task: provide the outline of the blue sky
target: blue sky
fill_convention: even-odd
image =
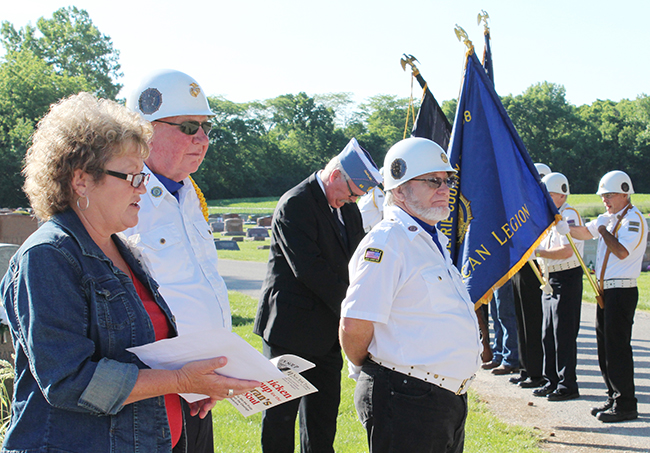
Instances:
[[[196,78],[209,95],[221,95],[234,102],[268,99],[284,94],[303,91],[310,95],[350,91],[358,102],[378,93],[408,97],[410,93],[410,75],[402,70],[399,61],[403,53],[413,54],[420,61],[419,68],[439,102],[457,97],[461,79],[465,48],[457,39],[453,30],[457,23],[466,30],[481,56],[483,45],[482,26],[477,26],[477,14],[482,10],[488,11],[494,59],[496,89],[499,94],[520,94],[532,84],[547,81],[565,85],[568,101],[575,105],[590,104],[597,99],[632,99],[641,94],[650,94],[650,61],[648,57],[650,4],[648,0],[589,1],[577,0],[548,0],[544,2],[504,0],[463,1],[331,0],[327,2],[288,0],[214,0],[210,1],[86,0],[64,3],[51,0],[24,0],[3,3],[0,16],[18,28],[71,4],[86,10],[101,32],[111,37],[115,48],[119,50],[124,83],[123,98],[150,70],[167,67],[184,71]]]

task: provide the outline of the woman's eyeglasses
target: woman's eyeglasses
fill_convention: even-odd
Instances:
[[[453,189],[457,187],[459,182],[458,178],[454,176],[444,179],[435,177],[431,178],[412,178],[411,181],[422,181],[427,183],[430,188],[434,189],[438,189],[442,185],[443,181],[449,189]]]
[[[190,120],[179,123],[174,123],[161,120],[153,120],[156,122],[177,126],[180,128],[181,132],[187,135],[194,135],[198,132],[199,128],[202,128],[205,134],[208,135],[212,127],[212,123],[207,121],[201,123],[197,121]]]
[[[127,174],[110,170],[104,170],[104,173],[127,181],[131,183],[131,187],[138,188],[144,183],[145,184],[149,181],[150,174],[142,172],[134,174]]]

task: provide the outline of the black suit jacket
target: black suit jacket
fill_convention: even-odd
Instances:
[[[260,298],[253,331],[264,338],[268,343],[307,355],[321,355],[327,353],[338,341],[338,327],[340,316],[340,306],[349,285],[348,266],[349,259],[364,235],[362,218],[355,203],[347,204],[340,208],[344,221],[349,243],[346,247],[324,193],[314,174],[284,194],[277,205],[272,222],[272,239],[267,274]]]

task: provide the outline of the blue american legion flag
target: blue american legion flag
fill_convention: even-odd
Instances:
[[[449,148],[450,163],[458,171],[459,187],[451,190],[450,207],[452,211],[449,218],[439,223],[438,228],[451,239],[448,245],[452,257],[476,306],[489,301],[493,291],[504,283],[521,268],[559,215],[548,193],[544,188],[521,139],[518,135],[489,78],[472,49],[468,52],[464,76]]]

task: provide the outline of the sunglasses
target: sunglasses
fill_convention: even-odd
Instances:
[[[110,170],[104,170],[104,173],[130,182],[131,186],[135,188],[139,188],[143,183],[145,184],[148,182],[150,175],[149,173],[144,173],[144,172],[133,174],[127,174]]]
[[[177,126],[180,128],[181,132],[187,135],[194,135],[199,131],[199,126],[204,132],[207,136],[210,132],[212,127],[212,123],[207,121],[201,123],[197,121],[192,120],[184,121],[181,123],[175,123],[159,120],[153,120],[156,122]]]
[[[349,184],[348,180],[346,178],[345,182],[346,182],[350,195],[349,193],[349,198],[357,198],[361,196],[362,195],[358,195],[353,192],[350,185]]]
[[[459,179],[454,176],[444,179],[435,177],[431,178],[412,178],[411,181],[421,181],[426,182],[429,187],[433,189],[437,189],[442,186],[443,181],[449,189],[453,189],[457,187],[459,183]]]

